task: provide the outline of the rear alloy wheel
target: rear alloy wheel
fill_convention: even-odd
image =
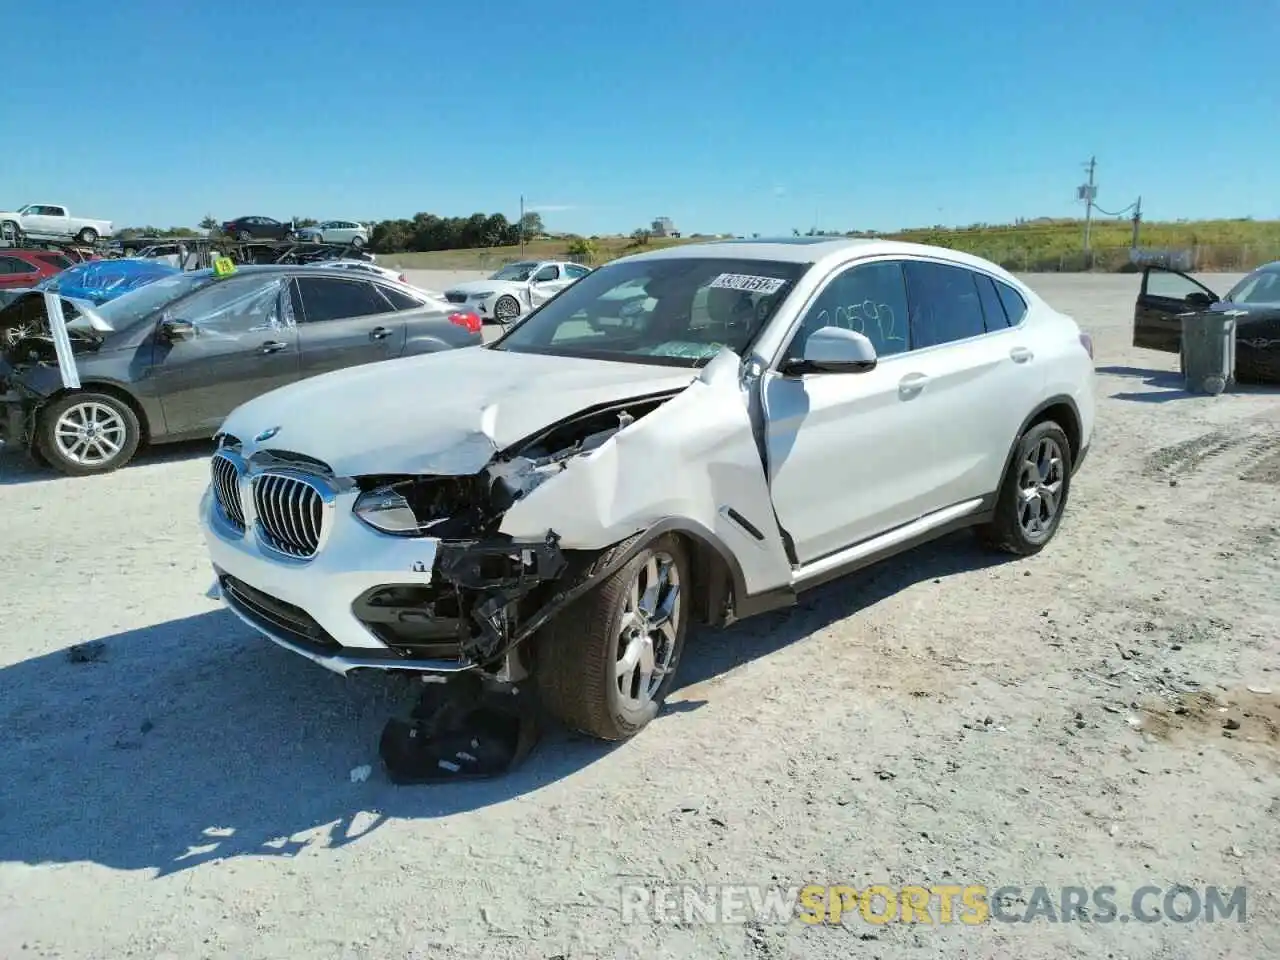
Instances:
[[[86,392],[69,394],[52,404],[42,412],[35,439],[40,454],[52,468],[72,477],[110,472],[127,463],[133,456],[139,444],[141,432],[137,417],[127,404],[108,394]]]
[[[96,243],[98,236],[97,231],[91,228],[84,228],[78,235],[77,239],[83,244],[87,246],[91,246]]]
[[[687,632],[689,605],[681,590],[689,583],[689,563],[682,543],[674,536],[661,536],[550,623],[539,636],[534,675],[546,708],[569,727],[605,740],[625,740],[643,729],[656,715],[672,687]]]
[[[365,244],[364,238],[360,236],[356,236],[352,238],[351,243],[353,247],[358,250],[362,248]]]
[[[237,235],[237,239],[241,242],[249,242],[252,238],[250,231],[241,230]]]
[[[500,323],[506,324],[520,315],[520,305],[516,298],[510,295],[502,295],[494,304],[494,317]]]
[[[1052,421],[1043,421],[1032,426],[1021,438],[998,495],[993,521],[977,529],[978,536],[989,546],[1015,555],[1028,556],[1039,552],[1053,537],[1061,521],[1068,499],[1071,479],[1072,455],[1067,437],[1058,424]]]

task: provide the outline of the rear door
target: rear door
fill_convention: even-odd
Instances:
[[[910,305],[911,369],[899,383],[900,390],[914,395],[915,413],[930,425],[930,440],[916,476],[901,479],[906,488],[915,487],[919,502],[940,510],[992,494],[999,486],[1008,450],[1024,418],[1039,398],[1044,377],[1043,362],[1032,349],[1032,334],[1025,317],[1028,308],[1011,286],[997,284],[1018,301],[1009,305],[1015,319],[1011,325],[1003,306],[997,312],[995,302],[1003,294],[989,277],[956,264],[914,259],[905,264]]]
[[[309,377],[333,370],[398,357],[403,351],[406,338],[405,319],[369,280],[356,276],[323,277],[309,275],[296,277],[290,287],[299,324],[302,376]]]
[[[1170,352],[1179,352],[1181,343],[1181,315],[1205,309],[1220,298],[1212,290],[1185,274],[1151,266],[1144,268],[1139,295],[1135,304],[1133,346]]]
[[[256,396],[299,379],[298,337],[291,306],[285,295],[287,279],[279,274],[268,277],[245,275],[214,283],[169,307],[164,319],[189,322],[195,329],[195,335],[184,340],[165,336],[163,320],[157,326],[152,355],[155,392],[159,395],[168,432],[172,435],[210,436],[233,409]]]

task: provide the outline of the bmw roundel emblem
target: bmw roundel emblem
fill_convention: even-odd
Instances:
[[[278,425],[267,429],[258,434],[254,439],[257,444],[269,440],[278,434],[281,428]]]

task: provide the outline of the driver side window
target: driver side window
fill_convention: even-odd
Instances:
[[[908,314],[905,281],[901,262],[895,261],[878,261],[849,267],[832,279],[808,308],[786,352],[786,359],[802,359],[808,338],[816,330],[829,326],[852,330],[867,336],[875,348],[878,357],[890,356],[908,351]]]
[[[288,322],[280,316],[279,301],[284,279],[275,277],[265,283],[260,278],[234,279],[215,282],[180,302],[170,311],[172,318],[186,320],[192,323],[201,337],[234,338],[251,332],[278,329]]]
[[[559,268],[554,265],[549,265],[540,270],[533,278],[533,282],[543,282],[557,280],[559,277]]]

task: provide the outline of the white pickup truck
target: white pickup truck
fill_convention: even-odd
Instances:
[[[0,212],[0,236],[15,243],[25,237],[38,240],[55,240],[74,239],[87,245],[96,242],[99,238],[110,237],[113,232],[113,223],[109,221],[72,217],[65,206],[48,204],[28,204],[13,212]]]

